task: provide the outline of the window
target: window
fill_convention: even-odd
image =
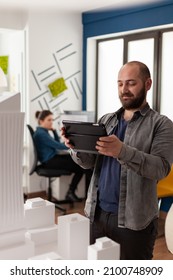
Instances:
[[[172,52],[173,44],[173,28],[159,30],[139,33],[106,39],[97,40],[97,64],[96,99],[96,105],[97,119],[106,113],[116,111],[121,105],[118,97],[117,88],[117,77],[118,71],[123,64],[129,61],[136,60],[142,61],[144,63],[149,67],[153,82],[152,87],[147,96],[147,100],[151,107],[173,119],[173,115],[171,107],[171,96],[172,81],[170,67],[170,63],[172,66],[173,60],[173,56]]]
[[[126,60],[130,61],[137,60],[143,62],[149,67],[151,74],[152,78],[154,75],[154,38],[151,38],[147,39],[137,40],[129,41],[128,44],[128,59]],[[153,107],[153,86],[148,92],[147,96],[147,100],[150,106]]]
[[[161,89],[160,112],[165,115],[166,115],[173,121],[172,97],[173,81],[172,76],[173,78],[172,72],[173,58],[173,54],[172,50],[173,46],[173,31],[169,31],[171,32],[164,32],[162,35],[162,48],[161,75]]]
[[[99,51],[98,72],[98,90],[97,111],[98,117],[100,117],[104,114],[106,113],[115,111],[115,106],[117,109],[120,107],[120,103],[117,93],[116,95],[117,84],[116,80],[117,82],[116,76],[117,78],[118,71],[122,64],[123,58],[123,39],[116,39],[118,40],[113,40],[101,42],[98,47],[99,47]]]

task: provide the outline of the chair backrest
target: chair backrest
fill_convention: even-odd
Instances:
[[[63,175],[71,175],[71,171],[64,169],[50,169],[46,168],[40,163],[38,159],[38,155],[36,147],[34,141],[34,137],[33,139],[34,132],[33,128],[29,125],[27,123],[27,126],[28,128],[32,139],[34,152],[34,158],[33,163],[31,169],[29,173],[29,175],[31,175],[35,172],[40,176],[51,178],[52,177],[59,177]]]
[[[34,141],[33,137],[34,133],[34,129],[28,124],[27,123],[27,127],[30,133],[33,145],[34,153],[34,158],[33,163],[30,170],[29,175],[31,175],[35,172],[36,172],[37,167],[38,163],[38,156]]]
[[[30,126],[32,125],[27,124],[27,126],[31,135],[32,139],[34,134],[34,129]]]

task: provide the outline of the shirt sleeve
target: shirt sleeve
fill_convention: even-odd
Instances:
[[[54,148],[58,150],[68,150],[68,148],[63,143],[59,142],[59,138],[58,136],[58,140],[54,139],[49,133],[45,132],[43,133],[38,134],[35,136],[35,140],[36,140],[38,144],[39,142],[48,147],[50,147]]]
[[[93,168],[95,163],[96,157],[96,155],[94,154],[78,152],[73,149],[70,149],[70,154],[74,162],[76,163],[80,166],[85,169],[89,169]]]
[[[170,171],[173,160],[173,151],[172,147],[173,139],[173,125],[172,121],[171,121],[166,118],[164,118],[162,123],[159,127],[155,133],[151,146],[150,153],[147,153],[125,144],[123,144],[121,151],[118,158],[119,162],[132,170],[136,172],[141,176],[152,179],[159,180],[167,176]]]

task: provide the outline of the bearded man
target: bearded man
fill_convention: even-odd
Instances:
[[[157,184],[158,181],[169,174],[173,160],[173,123],[166,116],[162,116],[157,112],[151,109],[147,101],[147,93],[151,87],[152,83],[149,69],[144,63],[137,61],[131,61],[122,66],[118,74],[118,90],[119,96],[122,106],[117,112],[107,114],[100,118],[99,123],[104,123],[107,131],[108,136],[104,137],[100,137],[96,145],[98,155],[83,153],[75,151],[67,138],[65,138],[65,131],[62,132],[67,147],[71,148],[71,155],[74,161],[84,168],[94,168],[93,175],[91,180],[85,207],[86,216],[90,218],[91,224],[91,244],[93,244],[97,238],[106,236],[120,244],[120,258],[125,260],[129,259],[133,260],[152,259],[155,240],[157,235],[158,211]]]

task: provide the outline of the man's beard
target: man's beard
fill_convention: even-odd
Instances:
[[[136,96],[135,98],[134,96],[130,91],[126,93],[122,94],[120,95],[122,96],[119,96],[121,102],[124,109],[128,109],[127,110],[140,108],[144,101],[146,97],[145,87],[143,87],[138,94],[137,98]],[[124,96],[131,97],[131,99],[126,99],[128,100],[123,99]]]

